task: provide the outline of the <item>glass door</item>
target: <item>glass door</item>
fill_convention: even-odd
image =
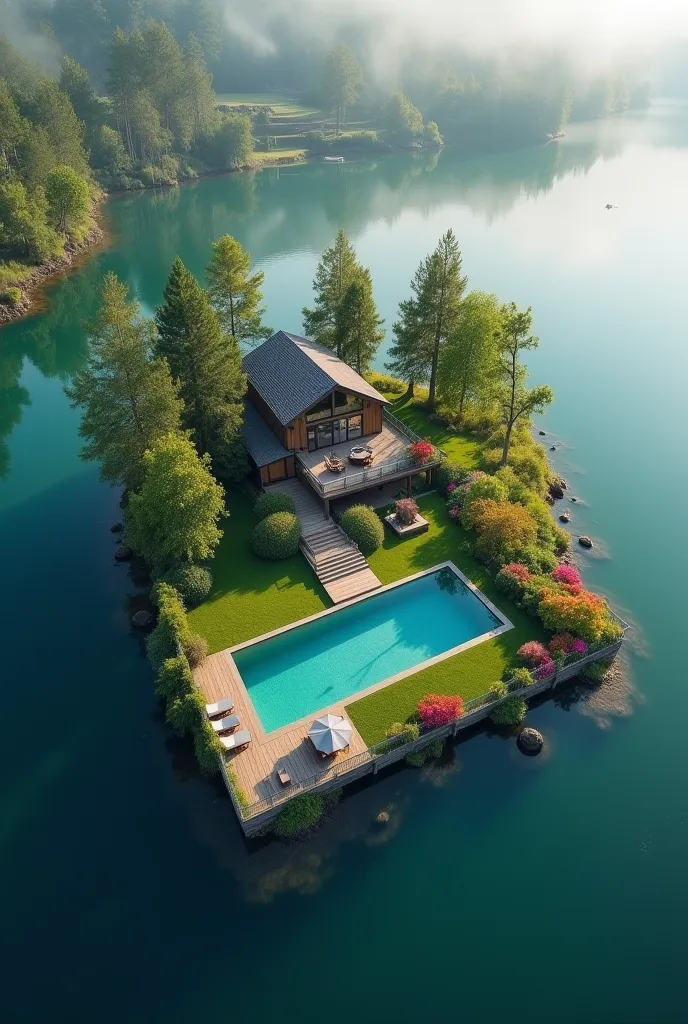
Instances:
[[[347,437],[347,422],[345,418],[333,421],[333,443],[337,444],[342,441],[346,441]]]
[[[316,441],[315,429],[309,428],[307,433],[308,441],[308,451],[310,452],[315,451],[317,446]]]

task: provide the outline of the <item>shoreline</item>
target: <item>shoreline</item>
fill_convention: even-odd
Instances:
[[[182,187],[210,177],[260,170],[271,167],[304,164],[310,159],[309,155],[271,158],[266,152],[266,159],[230,170],[210,172],[169,184],[149,185],[139,189],[115,189],[103,193],[96,203],[92,214],[94,223],[81,243],[68,242],[62,254],[37,265],[21,280],[8,282],[7,288],[16,287],[22,291],[22,299],[13,305],[0,302],[0,328],[43,310],[44,290],[51,282],[65,276],[83,260],[108,242],[108,233],[102,224],[103,212],[102,208],[110,197],[139,194],[163,188],[167,189]]]

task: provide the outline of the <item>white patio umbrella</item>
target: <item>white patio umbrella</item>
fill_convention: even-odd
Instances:
[[[350,745],[353,730],[351,725],[345,717],[327,714],[313,721],[308,733],[309,737],[318,751],[328,754],[344,749]]]

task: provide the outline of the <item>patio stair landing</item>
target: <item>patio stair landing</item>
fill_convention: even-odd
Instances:
[[[296,514],[301,524],[301,550],[333,602],[339,603],[381,587],[381,583],[359,550],[333,521],[326,516],[320,504],[297,479],[290,479],[265,487],[266,491],[281,491],[290,495],[294,501]]]

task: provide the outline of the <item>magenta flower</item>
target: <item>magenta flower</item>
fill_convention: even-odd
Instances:
[[[559,564],[552,572],[552,577],[555,582],[575,587],[580,587],[582,582],[578,570],[572,566],[564,564]]]
[[[555,672],[555,665],[551,659],[544,662],[537,667],[534,672],[535,678],[540,681],[546,679]]]
[[[551,657],[546,647],[538,641],[531,641],[522,645],[517,652],[520,659],[530,668],[534,668],[551,661]]]

